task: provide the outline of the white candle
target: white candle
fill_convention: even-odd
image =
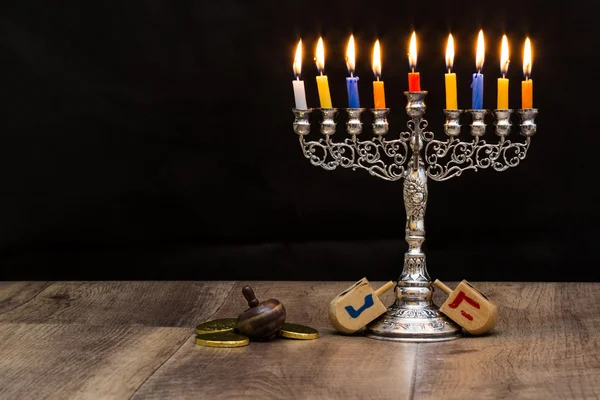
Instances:
[[[305,88],[304,81],[298,79],[293,81],[293,88],[294,92],[295,102],[296,109],[305,110],[307,109],[307,105],[305,92]]]
[[[302,59],[302,39],[298,43],[298,44],[293,65],[294,74],[296,79],[292,81],[293,85],[296,109],[306,110],[307,106],[305,90],[304,81],[300,79]]]

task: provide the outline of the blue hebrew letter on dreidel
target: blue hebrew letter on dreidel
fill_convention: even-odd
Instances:
[[[365,310],[373,306],[374,304],[373,297],[372,299],[372,294],[369,294],[365,296],[365,300],[363,306],[362,306],[357,310],[356,310],[351,306],[346,306],[345,308],[351,318],[358,318],[363,312]]]

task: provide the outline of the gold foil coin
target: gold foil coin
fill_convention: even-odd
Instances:
[[[195,343],[200,346],[226,348],[247,346],[249,343],[249,338],[246,336],[238,334],[231,332],[216,332],[214,333],[200,334],[196,336]]]
[[[224,319],[218,319],[209,321],[199,324],[196,328],[196,333],[201,334],[221,332],[230,332],[234,331],[236,325],[237,319],[235,318],[226,318]]]
[[[297,324],[289,323],[284,323],[280,331],[279,335],[285,338],[305,340],[310,340],[317,339],[319,335],[318,331],[313,328]]]

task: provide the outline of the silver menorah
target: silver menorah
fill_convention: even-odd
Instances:
[[[314,165],[331,171],[338,167],[367,170],[371,175],[390,181],[404,180],[403,194],[406,213],[405,238],[408,244],[408,250],[405,254],[403,268],[395,288],[396,301],[386,312],[367,326],[366,335],[371,338],[400,341],[438,341],[455,339],[462,336],[461,328],[441,313],[432,301],[433,289],[431,280],[426,267],[426,258],[421,246],[425,239],[424,219],[428,196],[427,180],[444,181],[461,175],[464,170],[492,169],[500,171],[517,166],[526,156],[531,140],[537,129],[535,122],[538,109],[519,109],[520,130],[525,142],[513,142],[507,138],[511,130],[511,109],[493,109],[495,133],[499,138],[497,143],[489,143],[482,139],[486,132],[485,118],[489,110],[465,110],[471,117],[470,132],[473,138],[470,142],[460,140],[462,110],[444,110],[445,118],[444,131],[447,137],[445,141],[435,140],[433,132],[426,130],[428,124],[424,117],[426,91],[405,92],[407,99],[406,112],[410,118],[407,124],[408,131],[401,132],[398,139],[386,139],[389,129],[387,118],[390,109],[372,109],[373,119],[373,137],[370,141],[357,139],[364,129],[360,118],[365,108],[345,109],[347,115],[346,130],[349,136],[342,142],[333,142],[332,137],[336,131],[336,117],[339,110],[335,108],[321,108],[320,132],[324,136],[317,141],[305,140],[311,129],[309,118],[312,110],[292,109],[295,116],[293,127],[298,136],[305,157]]]

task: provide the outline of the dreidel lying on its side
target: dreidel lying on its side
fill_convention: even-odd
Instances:
[[[394,283],[390,281],[385,284],[377,290],[373,290],[367,279],[363,278],[348,288],[338,295],[330,302],[329,309],[329,319],[335,329],[343,333],[351,334],[359,330],[363,327],[388,310],[378,297],[394,287]]]
[[[465,280],[461,281],[454,291],[439,280],[435,280],[433,284],[450,296],[448,298],[440,308],[440,311],[462,327],[468,332],[474,335],[479,335],[489,331],[495,326],[498,318],[498,311],[497,306],[488,300],[486,296],[481,293]]]

